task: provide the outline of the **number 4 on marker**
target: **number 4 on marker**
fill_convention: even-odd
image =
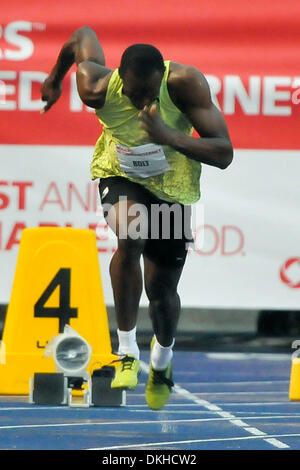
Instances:
[[[62,333],[65,325],[69,323],[69,318],[77,318],[79,309],[70,307],[70,290],[71,268],[61,268],[44,291],[34,306],[34,317],[55,318],[59,318],[59,333]],[[59,307],[44,307],[45,304],[58,285],[60,288]]]

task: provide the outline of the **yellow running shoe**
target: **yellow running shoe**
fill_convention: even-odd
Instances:
[[[127,355],[120,359],[120,363],[116,370],[115,376],[111,383],[111,388],[119,388],[131,390],[135,389],[138,383],[138,376],[141,370],[140,367],[140,361],[136,359],[131,355]]]
[[[150,368],[148,380],[146,388],[146,401],[148,405],[152,409],[157,410],[161,409],[165,405],[169,398],[174,384],[172,380],[172,362],[169,363],[166,369],[162,370],[155,370],[152,366],[150,359]],[[152,350],[155,340],[153,337],[151,344],[151,350]]]

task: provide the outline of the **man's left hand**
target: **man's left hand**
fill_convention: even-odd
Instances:
[[[161,145],[171,145],[173,135],[175,131],[167,126],[163,121],[157,112],[157,108],[154,103],[150,108],[145,106],[143,110],[139,113],[140,123],[140,127],[145,130],[148,134],[151,142]]]

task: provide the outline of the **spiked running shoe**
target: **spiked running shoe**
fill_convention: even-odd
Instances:
[[[119,388],[131,390],[135,389],[138,383],[138,376],[140,373],[140,364],[139,360],[135,359],[135,357],[131,355],[127,355],[119,360],[120,363],[116,369],[115,376],[111,383],[111,388]]]
[[[149,407],[154,410],[158,410],[164,407],[170,396],[174,384],[172,380],[172,362],[169,363],[166,369],[162,370],[155,370],[152,366],[150,359],[150,368],[148,380],[146,388],[146,401]],[[151,350],[154,344],[155,338],[153,338],[151,344]]]

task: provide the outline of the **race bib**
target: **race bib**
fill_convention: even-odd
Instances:
[[[116,150],[120,165],[120,170],[129,176],[145,178],[161,174],[169,170],[170,166],[167,160],[162,147],[151,143],[134,147],[127,147],[117,144],[116,145]]]

